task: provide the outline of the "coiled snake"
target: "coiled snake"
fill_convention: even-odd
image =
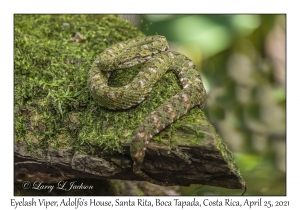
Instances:
[[[154,179],[141,170],[147,146],[152,137],[185,114],[192,108],[198,105],[201,109],[204,105],[206,91],[203,86],[201,78],[193,62],[185,56],[176,52],[168,52],[168,44],[166,38],[162,36],[156,35],[154,36],[142,37],[122,42],[105,49],[93,63],[88,75],[88,85],[92,96],[101,106],[109,109],[118,110],[128,109],[141,103],[148,95],[151,91],[154,84],[169,70],[173,71],[178,78],[182,86],[182,90],[149,114],[135,130],[133,134],[130,149],[130,154],[133,161],[133,172],[147,181],[159,185],[177,185],[173,183],[162,182]],[[114,87],[108,86],[108,80],[112,71],[131,67],[143,63],[144,63],[138,74],[131,83],[121,87]]]

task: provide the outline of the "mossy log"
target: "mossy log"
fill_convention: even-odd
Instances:
[[[199,143],[189,144],[183,143],[187,140],[194,141],[195,133],[187,134],[184,130],[178,129],[176,133],[179,142],[181,138],[186,139],[178,144],[176,149],[171,150],[168,146],[163,145],[152,142],[147,150],[143,169],[152,176],[158,179],[173,182],[178,182],[183,185],[196,184],[201,184],[236,189],[242,189],[244,183],[235,165],[230,152],[218,137],[211,125],[208,124],[201,127],[200,132],[205,134],[202,141]],[[36,155],[27,152],[27,144],[24,142],[15,143],[15,176],[16,180],[41,181],[47,180],[48,182],[55,183],[65,179],[84,178],[116,179],[131,180],[139,180],[134,175],[132,171],[132,162],[129,153],[129,146],[124,146],[124,152],[121,156],[118,152],[111,154],[100,153],[102,157],[83,154],[75,154],[71,149],[52,149],[36,151]]]
[[[132,173],[132,161],[129,154],[130,137],[134,129],[141,120],[165,100],[176,94],[180,88],[176,76],[168,72],[153,88],[152,92],[144,102],[133,109],[122,111],[112,111],[101,108],[91,97],[87,88],[87,73],[93,61],[102,50],[114,43],[144,35],[130,24],[117,16],[109,15],[15,15],[15,96],[14,116],[15,120],[15,182],[40,181],[51,183],[69,179],[82,178],[140,180]],[[232,154],[199,108],[195,107],[184,116],[154,138],[147,148],[143,169],[157,180],[180,183],[180,185],[200,184],[235,189],[245,189],[245,184],[235,163]],[[139,67],[128,70],[121,70],[111,76],[110,81],[112,86],[124,85],[136,75]]]

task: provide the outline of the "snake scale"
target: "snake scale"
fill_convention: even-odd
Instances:
[[[118,43],[104,50],[93,63],[88,75],[88,87],[93,98],[103,107],[114,110],[119,110],[128,109],[136,106],[146,99],[146,98],[151,91],[154,84],[169,70],[173,71],[179,80],[182,87],[181,91],[150,113],[133,132],[130,148],[130,154],[133,161],[133,170],[134,174],[154,184],[166,186],[177,184],[159,181],[152,178],[147,174],[141,170],[146,148],[153,136],[159,133],[166,127],[187,113],[192,108],[196,106],[203,108],[206,94],[200,75],[193,62],[188,58],[180,53],[168,51],[168,43],[164,36],[156,35],[154,36],[142,37]],[[112,87],[107,84],[112,71],[128,68],[139,64],[143,64],[137,76],[127,85],[120,87]]]

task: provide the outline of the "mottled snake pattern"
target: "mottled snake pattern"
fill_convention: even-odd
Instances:
[[[196,106],[203,108],[206,94],[200,75],[193,62],[188,58],[180,53],[168,51],[168,44],[166,38],[159,35],[142,37],[118,43],[104,50],[93,63],[88,75],[88,87],[93,98],[103,107],[114,110],[119,110],[128,109],[136,106],[146,99],[155,83],[168,71],[173,71],[179,80],[182,87],[181,91],[150,113],[135,130],[133,134],[130,149],[130,154],[133,161],[133,173],[151,183],[165,186],[170,185],[176,185],[176,183],[169,183],[156,180],[141,170],[146,148],[153,136],[159,133],[166,127],[187,113],[192,108]],[[128,84],[121,87],[112,87],[107,84],[112,71],[128,68],[139,64],[143,64],[137,76]]]

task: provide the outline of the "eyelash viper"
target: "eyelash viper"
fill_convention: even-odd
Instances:
[[[196,106],[203,108],[204,104],[206,91],[204,89],[200,75],[192,61],[188,58],[180,53],[168,51],[168,44],[165,36],[156,35],[154,36],[142,37],[118,43],[104,50],[93,63],[88,75],[88,87],[93,98],[103,107],[114,110],[119,110],[128,109],[141,103],[148,95],[151,91],[154,84],[169,70],[173,71],[178,78],[182,86],[182,90],[149,114],[135,130],[133,133],[130,149],[130,154],[133,161],[133,173],[151,183],[165,186],[170,185],[177,185],[173,183],[162,182],[154,179],[141,170],[147,146],[152,137],[185,114],[192,108]],[[137,76],[127,85],[120,87],[112,87],[108,85],[108,80],[112,71],[119,69],[124,69],[144,63]]]

